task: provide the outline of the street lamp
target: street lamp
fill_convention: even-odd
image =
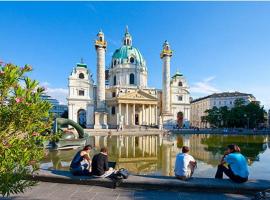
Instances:
[[[247,129],[249,129],[249,118],[246,113],[245,115],[244,113],[244,116],[247,120]]]

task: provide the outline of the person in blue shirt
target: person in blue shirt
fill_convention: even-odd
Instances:
[[[239,152],[241,152],[240,147],[234,144],[228,145],[228,146],[227,150],[221,160],[221,162],[218,166],[218,168],[215,177],[217,179],[222,179],[223,177],[223,173],[227,175],[231,180],[237,183],[242,183],[247,181],[248,179],[249,172],[246,158]],[[226,162],[228,165],[228,167],[225,166]]]
[[[88,176],[92,175],[90,173],[89,167],[91,166],[91,160],[89,154],[92,149],[92,146],[90,145],[86,145],[82,150],[78,151],[71,162],[70,167],[70,171],[73,175],[78,176]],[[84,163],[82,162],[85,161]]]

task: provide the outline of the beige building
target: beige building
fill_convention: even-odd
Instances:
[[[227,106],[230,110],[230,108],[234,107],[234,103],[236,99],[243,99],[245,102],[247,104],[251,102],[256,101],[256,98],[251,94],[236,92],[224,92],[222,93],[215,93],[211,95],[196,99],[191,102],[191,114],[190,118],[191,126],[195,127],[204,128],[209,128],[209,125],[201,121],[202,116],[205,116],[205,112],[207,109],[211,109],[214,107],[221,108],[219,107]]]

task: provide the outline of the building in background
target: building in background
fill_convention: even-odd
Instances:
[[[268,115],[267,119],[269,120],[267,120],[268,124],[267,122],[267,127],[270,128],[270,108],[268,111]]]
[[[216,93],[200,98],[191,101],[191,114],[190,118],[191,126],[196,127],[203,128],[208,127],[208,125],[201,121],[201,117],[206,115],[205,112],[206,110],[211,109],[214,107],[221,108],[219,107],[227,106],[230,110],[233,106],[234,108],[234,103],[236,99],[243,99],[246,105],[247,104],[251,102],[256,102],[256,98],[251,94],[236,92],[225,92],[221,93]]]
[[[69,118],[84,127],[89,128],[116,128],[123,124],[127,128],[139,125],[143,125],[170,128],[177,124],[177,115],[181,114],[183,123],[188,128],[190,115],[190,97],[189,88],[186,80],[182,74],[178,72],[173,76],[170,75],[170,60],[172,56],[172,51],[168,42],[164,42],[160,56],[162,60],[162,90],[154,88],[148,87],[148,69],[144,58],[138,48],[134,47],[132,37],[127,28],[124,34],[122,46],[114,51],[110,64],[108,69],[105,69],[105,60],[107,44],[102,30],[97,34],[97,38],[94,45],[97,55],[96,70],[97,68],[97,82],[95,85],[90,71],[85,63],[77,63],[69,77],[69,85],[68,108]]]
[[[68,109],[67,105],[63,105],[59,103],[59,101],[55,99],[48,95],[42,95],[41,97],[42,99],[47,101],[51,103],[53,107],[52,108],[50,111],[50,113],[52,113],[55,118],[62,117],[64,113],[68,111]]]

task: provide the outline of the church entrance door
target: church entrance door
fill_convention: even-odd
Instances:
[[[137,114],[135,114],[135,125],[139,125],[139,115]]]
[[[80,109],[78,112],[78,119],[77,120],[79,125],[83,127],[84,128],[86,128],[86,111],[84,109]]]

